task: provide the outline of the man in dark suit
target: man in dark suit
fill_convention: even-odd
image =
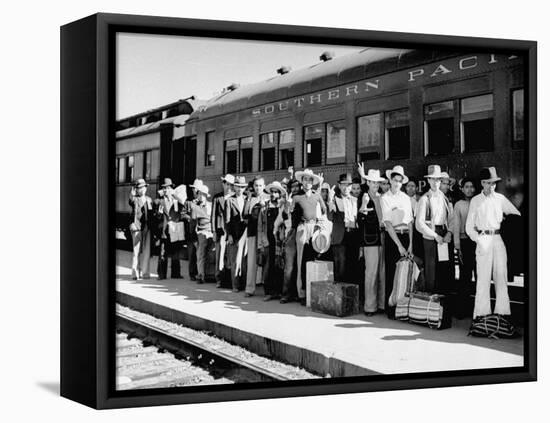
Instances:
[[[141,278],[149,279],[149,268],[151,245],[151,218],[153,213],[152,200],[149,196],[145,195],[148,185],[144,179],[138,179],[135,184],[130,193],[129,204],[131,208],[131,220],[129,229],[131,233],[133,249],[132,268],[132,277],[135,281]]]
[[[233,175],[229,174],[222,178],[223,191],[216,194],[212,200],[212,210],[211,223],[215,244],[216,259],[215,266],[215,271],[216,287],[221,287],[226,273],[226,266],[225,255],[227,238],[225,228],[225,203],[228,198],[233,195],[233,186],[235,179]]]
[[[168,259],[170,258],[171,262],[171,278],[181,278],[179,255],[179,250],[183,245],[183,237],[182,206],[173,195],[173,184],[171,178],[165,178],[161,187],[162,197],[156,202],[157,206],[157,214],[161,220],[162,228],[160,236],[160,249],[158,265],[158,280],[166,279]]]
[[[195,281],[197,280],[198,269],[197,264],[197,252],[198,240],[196,230],[196,220],[191,217],[192,213],[193,205],[196,204],[197,193],[196,186],[202,186],[203,182],[199,179],[195,179],[192,185],[190,185],[192,196],[188,198],[183,207],[184,211],[185,229],[185,239],[187,244],[188,262],[188,269],[190,280]]]
[[[245,268],[243,269],[246,244],[247,239],[246,228],[246,222],[243,216],[244,206],[245,202],[244,191],[247,185],[244,177],[239,176],[235,178],[234,189],[236,194],[226,199],[225,206],[225,222],[227,237],[228,260],[230,265],[233,292],[239,292],[242,288],[246,279]]]

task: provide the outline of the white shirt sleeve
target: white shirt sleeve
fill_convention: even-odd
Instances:
[[[501,205],[503,213],[507,215],[510,214],[517,215],[521,215],[518,209],[503,195],[502,197],[501,195]]]
[[[423,235],[430,238],[436,238],[436,234],[434,230],[428,226],[425,219],[426,215],[426,208],[429,207],[427,197],[423,196],[419,201],[417,206],[416,225],[416,229]]]
[[[466,222],[465,228],[467,235],[473,240],[471,241],[477,242],[479,235],[475,229],[475,223],[477,211],[479,207],[479,201],[475,197],[471,200]]]
[[[391,222],[391,209],[386,197],[382,196],[380,200],[380,201],[382,212],[383,221],[387,221]]]

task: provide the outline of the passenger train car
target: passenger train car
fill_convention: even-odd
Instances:
[[[185,139],[196,148],[196,177],[200,178],[216,192],[221,189],[220,178],[225,173],[244,175],[248,179],[261,172],[268,181],[282,178],[291,164],[297,169],[308,168],[324,173],[326,181],[334,185],[339,174],[355,170],[356,162],[366,162],[366,167],[384,170],[399,164],[404,166],[407,174],[421,177],[429,164],[438,163],[456,179],[466,176],[476,176],[482,166],[495,165],[504,181],[499,189],[519,188],[523,185],[524,161],[524,67],[522,58],[511,54],[479,53],[464,54],[423,50],[365,49],[360,52],[335,58],[328,51],[322,55],[319,62],[307,68],[292,71],[283,65],[271,79],[245,86],[231,85],[223,92],[196,109],[185,123]]]

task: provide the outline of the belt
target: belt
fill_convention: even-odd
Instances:
[[[317,223],[317,220],[316,219],[312,219],[306,220],[307,219],[302,219],[301,223],[307,224],[310,223]]]
[[[358,230],[356,229],[358,228],[347,227],[345,229],[346,232],[350,232]]]
[[[495,229],[497,230],[478,230],[478,234],[483,235],[499,235],[500,233],[500,229]]]
[[[395,229],[394,227],[394,231],[399,234],[407,234],[409,232],[408,229]]]

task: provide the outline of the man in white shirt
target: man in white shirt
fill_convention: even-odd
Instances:
[[[333,223],[331,239],[333,254],[335,280],[341,282],[357,283],[359,279],[356,270],[359,252],[359,243],[357,227],[357,198],[351,194],[352,179],[350,174],[341,174],[338,181],[340,194],[329,200],[328,205],[328,217]]]
[[[440,189],[443,174],[439,165],[430,165],[426,177],[430,186],[428,192],[421,197],[418,203],[416,222],[416,229],[422,234],[424,250],[425,290],[431,293],[449,293],[454,284],[455,279],[453,257],[452,236],[453,206]]]
[[[391,293],[393,285],[393,281],[397,262],[401,257],[413,255],[413,245],[412,241],[413,233],[413,216],[410,198],[401,190],[402,185],[407,183],[408,179],[402,166],[395,166],[394,168],[386,171],[386,175],[390,182],[390,190],[381,196],[381,202],[382,216],[387,234],[385,249],[385,271],[386,275],[385,298],[385,309],[387,316],[394,319],[395,313],[395,307],[390,307],[388,303],[388,299]]]
[[[505,214],[511,214],[520,215],[520,213],[508,199],[495,191],[496,183],[502,179],[498,177],[494,167],[481,169],[480,176],[482,187],[482,192],[472,198],[466,222],[466,233],[476,243],[477,281],[473,317],[483,316],[491,314],[490,291],[491,276],[493,276],[496,294],[495,314],[506,315],[511,315],[507,284],[507,255],[505,246],[500,234],[500,226]]]

